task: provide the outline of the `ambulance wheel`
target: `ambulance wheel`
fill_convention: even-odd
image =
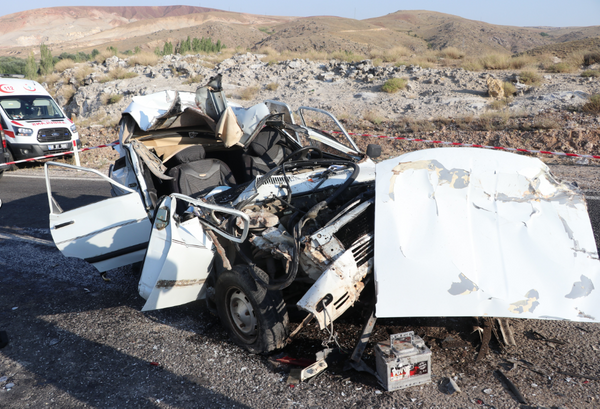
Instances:
[[[3,168],[6,171],[15,171],[18,169],[17,166],[18,165],[13,164]],[[11,151],[9,149],[8,151],[8,158],[6,162],[13,162],[14,160],[14,158]]]
[[[219,318],[234,342],[254,354],[265,353],[284,347],[288,332],[288,317],[284,300],[280,291],[268,291],[256,283],[249,271],[249,266],[239,265],[230,270],[222,272],[217,279],[215,290],[215,300]],[[269,278],[267,274],[256,267],[256,273],[268,283]]]

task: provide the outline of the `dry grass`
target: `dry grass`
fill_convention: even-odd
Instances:
[[[127,59],[127,63],[131,66],[139,65],[146,66],[153,66],[157,64],[159,60],[159,56],[152,52],[141,52],[132,56]]]
[[[468,71],[482,71],[483,69],[483,65],[479,59],[473,58],[467,58],[461,65],[462,68]]]
[[[193,74],[195,75],[190,75],[184,82],[184,84],[188,84],[189,85],[199,83],[203,81],[204,79],[204,75],[200,74]]]
[[[505,129],[507,125],[510,118],[510,114],[506,109],[501,111],[487,112],[480,115],[478,119],[478,124],[481,129],[487,131],[496,130],[500,130]]]
[[[505,70],[510,68],[510,60],[511,60],[509,55],[501,54],[490,54],[480,58],[480,62],[483,68],[489,70]]]
[[[118,125],[120,118],[118,115],[110,116],[103,112],[97,112],[97,113],[84,120],[77,120],[76,125],[79,127],[87,127],[93,125],[100,125],[106,127],[115,127]]]
[[[106,60],[107,59],[114,56],[115,55],[114,52],[107,50],[103,50],[105,51],[101,51],[95,58],[94,61],[99,64],[103,64]]]
[[[596,94],[591,96],[590,95],[589,101],[582,106],[581,109],[583,112],[594,113],[600,113],[600,94]]]
[[[385,63],[395,63],[411,55],[412,53],[409,49],[403,46],[397,46],[392,48],[383,50],[372,50],[369,54],[369,58],[374,59],[379,59]]]
[[[118,80],[136,77],[138,74],[131,72],[126,69],[122,67],[116,67],[111,69],[106,76],[99,79],[99,83],[104,83],[109,81]]]
[[[577,70],[577,67],[567,62],[561,62],[559,63],[553,64],[546,67],[545,68],[546,71],[550,73],[569,73],[573,72]]]
[[[462,116],[458,118],[456,118],[455,122],[458,129],[463,130],[470,130],[474,121],[474,119],[473,115],[469,114],[468,115]]]
[[[55,72],[54,72],[44,76],[38,78],[38,82],[42,83],[44,82],[50,87],[57,83],[60,79],[60,74]]]
[[[511,57],[511,58],[509,62],[510,64],[510,68],[513,69],[523,69],[527,67],[534,67],[537,63],[537,61],[532,57],[528,55],[521,55],[523,56]]]
[[[542,76],[538,73],[534,71],[525,70],[520,72],[519,77],[520,82],[524,84],[532,86],[536,86],[540,85],[543,81],[543,80]]]
[[[590,78],[595,78],[600,77],[600,71],[596,70],[585,70],[587,71],[583,71],[581,75],[583,77]]]
[[[500,110],[506,108],[507,104],[508,106],[508,101],[505,99],[498,99],[500,100],[495,100],[490,102],[487,106],[488,109],[491,110]]]
[[[436,126],[433,121],[423,120],[417,120],[409,119],[405,121],[405,127],[409,132],[416,133],[430,132],[436,130]]]
[[[70,69],[74,67],[75,66],[75,62],[73,60],[69,59],[63,59],[59,61],[54,65],[54,70],[59,73],[63,73],[66,69]]]
[[[383,119],[376,111],[372,110],[366,110],[363,115],[363,119],[376,125],[382,124],[383,120]]]
[[[457,48],[455,47],[447,47],[443,49],[442,49],[440,53],[440,55],[444,58],[458,60],[458,59],[462,59],[465,57],[465,53]]]
[[[276,91],[278,89],[279,85],[279,84],[275,82],[271,82],[265,86],[266,89],[270,91]]]
[[[559,123],[555,120],[551,118],[543,117],[539,118],[535,118],[532,127],[536,129],[542,129],[546,130],[553,129],[557,129],[560,127]]]
[[[393,78],[389,79],[382,85],[381,90],[388,93],[393,93],[397,92],[406,88],[407,80],[403,78]]]
[[[516,94],[516,87],[510,82],[504,82],[503,84],[504,94],[507,98]]]
[[[86,63],[84,63],[77,66],[74,73],[74,77],[78,84],[81,85],[83,84],[83,80],[92,73],[94,72],[94,70],[91,66]]]
[[[58,91],[58,92],[65,100],[66,101],[70,101],[74,95],[76,91],[75,87],[70,84],[69,84],[62,86]]]
[[[245,100],[252,100],[256,98],[259,92],[259,88],[257,87],[248,87],[240,91],[239,95],[240,99]]]

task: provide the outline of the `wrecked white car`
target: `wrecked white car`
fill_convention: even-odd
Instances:
[[[575,186],[556,181],[542,162],[534,158],[472,148],[446,148],[417,151],[375,164],[354,142],[336,119],[341,138],[308,126],[305,113],[330,114],[302,106],[298,111],[299,124],[287,104],[272,100],[247,109],[227,103],[218,77],[195,93],[167,91],[136,98],[123,114],[120,126],[120,156],[105,179],[112,184],[113,198],[65,212],[51,194],[50,166],[72,167],[51,162],[46,164],[51,233],[57,246],[66,256],[83,258],[102,272],[130,263],[143,262],[138,292],[147,301],[142,310],[168,308],[204,298],[217,314],[235,342],[256,354],[283,347],[289,335],[286,305],[295,304],[324,329],[360,299],[374,308],[374,317],[439,316],[488,316],[599,321],[600,297],[593,284],[599,279],[600,265],[584,198]]]

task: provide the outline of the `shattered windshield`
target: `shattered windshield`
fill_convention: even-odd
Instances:
[[[14,96],[0,97],[0,105],[10,120],[32,120],[53,119],[64,118],[64,117],[58,106],[52,98],[48,96],[38,95],[36,96],[30,95],[24,96]]]

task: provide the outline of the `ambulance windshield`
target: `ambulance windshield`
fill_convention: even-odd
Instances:
[[[30,96],[20,96],[14,95],[12,96],[0,97],[0,105],[10,120],[39,120],[65,118],[62,112],[51,97],[42,95]]]

